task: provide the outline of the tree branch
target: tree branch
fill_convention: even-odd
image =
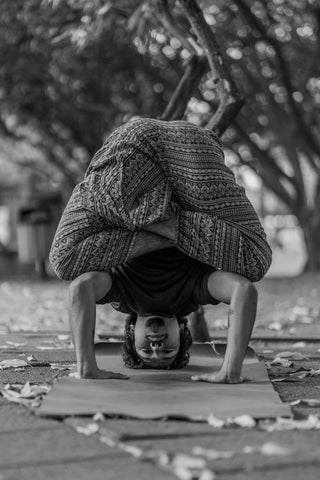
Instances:
[[[219,104],[217,109],[211,120],[207,123],[206,128],[215,130],[220,135],[225,131],[228,126],[233,120],[238,112],[241,108],[244,102],[231,76],[229,69],[224,61],[213,31],[207,23],[200,8],[195,0],[180,0],[180,3],[198,39],[199,44],[202,46],[208,61],[213,77],[214,84],[219,100]]]
[[[41,151],[45,159],[50,160],[51,164],[55,166],[57,170],[61,172],[65,178],[67,184],[72,188],[74,187],[77,181],[76,177],[74,172],[67,167],[66,163],[53,153],[56,148],[56,141],[51,139],[46,132],[42,129],[37,129],[41,137],[40,141],[31,140],[27,135],[19,135],[8,128],[2,119],[0,122],[0,127],[3,134],[12,140],[17,141],[23,142],[27,142],[29,145],[38,150]],[[30,167],[30,163],[28,166]]]
[[[300,108],[293,98],[293,94],[295,90],[292,84],[289,70],[283,55],[281,47],[276,39],[267,32],[265,27],[261,21],[255,16],[250,8],[244,0],[236,0],[236,3],[243,14],[252,27],[260,33],[261,37],[265,40],[274,48],[283,82],[288,94],[288,101],[297,124],[305,141],[310,145],[318,157],[320,156],[320,144],[317,139],[313,134],[309,126],[305,123],[302,110]]]
[[[294,179],[281,170],[267,151],[261,149],[256,143],[252,141],[248,134],[235,122],[233,125],[238,134],[249,146],[255,158],[255,163],[258,164],[260,169],[267,173],[263,176],[263,180],[267,187],[277,195],[293,212],[297,202],[292,198],[279,179],[281,178],[286,181],[287,181],[293,186],[296,192],[296,183]],[[260,176],[261,176],[257,170],[251,162],[242,161],[243,165],[247,165],[252,169]],[[260,161],[263,157],[265,161]]]
[[[182,118],[188,103],[193,92],[199,83],[206,70],[206,63],[203,58],[192,55],[188,60],[185,71],[177,87],[173,93],[169,102],[165,110],[161,116],[161,120],[174,120]]]
[[[151,4],[156,14],[157,19],[168,32],[179,40],[185,49],[194,54],[199,54],[199,47],[196,41],[188,30],[184,28],[184,26],[176,22],[169,8],[167,0],[151,0]]]

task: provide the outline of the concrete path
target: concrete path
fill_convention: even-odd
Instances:
[[[207,468],[215,473],[217,479],[249,480],[288,479],[319,480],[320,462],[320,431],[264,432],[258,426],[252,429],[238,428],[225,428],[215,429],[207,424],[182,421],[143,421],[109,418],[99,423],[99,431],[89,437],[77,432],[74,427],[92,422],[90,418],[45,419],[34,416],[27,408],[11,403],[0,396],[0,480],[56,479],[63,480],[112,480],[151,479],[156,480],[178,478],[173,472],[173,461],[176,454],[186,454],[188,461],[193,461],[192,456],[196,447],[212,450],[233,452],[232,457],[214,460],[206,458]],[[39,345],[50,347],[50,342],[59,342],[58,333],[26,333],[2,335],[0,339],[0,361],[7,358],[25,359],[32,354],[36,359],[35,366],[18,371],[12,369],[2,370],[1,383],[42,383],[51,381],[56,372],[51,369],[49,362],[71,363],[75,361],[74,351],[68,348],[39,350]],[[320,398],[320,377],[312,377],[296,383],[273,383],[284,402],[305,398]],[[309,354],[310,360],[295,361],[295,367],[311,367],[315,369],[320,367],[320,342],[314,341],[298,351]],[[255,347],[266,362],[279,351],[287,350],[289,345],[264,341],[255,341]],[[289,449],[286,454],[280,455],[262,453],[261,449],[268,441]],[[320,408],[293,407],[295,416],[301,418],[311,413],[320,414]],[[167,469],[159,464],[160,451],[168,453],[172,463]],[[281,375],[281,367],[274,367],[269,371],[272,378]],[[187,472],[180,469],[179,477],[187,480]],[[13,347],[6,348],[8,339]],[[25,345],[16,345],[23,343],[23,339],[28,339]],[[65,372],[58,372],[59,377]]]

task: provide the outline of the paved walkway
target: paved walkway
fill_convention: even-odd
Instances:
[[[216,479],[251,480],[292,480],[320,480],[320,430],[265,432],[259,425],[253,428],[214,428],[208,424],[182,421],[142,421],[109,418],[99,423],[99,431],[89,437],[78,433],[74,427],[92,422],[90,418],[68,418],[64,420],[38,418],[23,406],[9,402],[0,395],[0,480],[56,479],[63,480],[136,480],[157,480],[177,478],[178,472],[183,480],[191,479],[189,472],[182,468],[173,475],[174,459],[177,466],[186,466],[187,460],[195,467],[194,452],[196,447],[213,450],[229,452],[229,458],[206,459],[207,467],[216,474]],[[7,272],[0,283],[1,308],[0,331],[0,361],[9,358],[25,359],[32,354],[38,362],[35,366],[16,371],[9,369],[0,372],[0,384],[23,384],[27,381],[38,384],[51,382],[56,374],[47,362],[74,363],[75,353],[69,348],[53,349],[54,345],[63,342],[59,333],[66,334],[68,326],[65,307],[66,287],[62,282],[40,282],[26,269],[11,264],[1,272]],[[320,335],[319,312],[320,279],[320,275],[274,281],[268,278],[258,285],[261,291],[259,311],[252,343],[262,361],[270,361],[279,351],[292,350],[308,355],[310,360],[294,361],[295,367],[320,369]],[[283,401],[290,402],[304,398],[320,399],[320,375],[297,382],[272,383]],[[225,338],[225,309],[220,306],[206,312],[212,338]],[[98,331],[117,337],[121,332],[122,323],[110,309],[99,313]],[[296,418],[304,418],[311,414],[320,414],[320,409],[295,405],[293,412]],[[273,366],[269,371],[271,379],[280,378],[289,370]],[[208,472],[206,478],[202,469],[202,477],[194,475],[193,479],[212,480]],[[171,461],[169,470],[159,465],[159,458],[164,463]],[[161,450],[165,453],[161,456],[154,454]],[[39,351],[40,345],[49,347]],[[144,458],[136,458],[142,451]],[[186,453],[187,457],[176,457]]]
[[[77,432],[74,427],[90,423],[93,419],[72,417],[64,420],[38,418],[20,405],[12,404],[0,396],[0,480],[51,479],[68,480],[151,479],[157,480],[177,478],[173,473],[173,458],[179,463],[194,462],[192,455],[196,448],[233,452],[232,458],[206,459],[208,469],[215,472],[217,478],[239,480],[273,479],[277,478],[288,479],[319,480],[320,458],[320,431],[265,432],[258,426],[252,429],[240,428],[214,428],[208,424],[169,420],[165,421],[143,421],[109,418],[99,423],[99,431],[89,437]],[[57,333],[32,333],[1,335],[0,360],[11,358],[25,359],[32,354],[39,364],[20,371],[9,369],[1,371],[1,383],[42,383],[52,381],[54,371],[45,362],[73,363],[75,359],[74,352],[69,349],[54,350],[49,347],[63,342]],[[312,377],[296,383],[273,383],[284,402],[302,398],[320,398],[320,377]],[[295,361],[295,367],[320,367],[320,340],[313,341],[298,350],[309,355],[309,360]],[[274,356],[276,352],[292,346],[284,343],[256,342],[255,348],[266,361]],[[286,447],[289,451],[281,455],[263,453],[267,441],[278,444],[280,449]],[[320,408],[293,407],[295,416],[301,418],[311,413],[320,413]],[[150,459],[150,452],[160,451],[170,453],[169,457],[159,456]],[[167,471],[164,466],[159,466],[159,458],[172,460],[170,467]],[[274,367],[269,371],[272,377],[281,375],[281,367]],[[188,479],[186,471],[180,468],[180,478]],[[23,343],[22,334],[28,344],[15,346],[12,343]],[[145,459],[135,458],[142,450]],[[48,346],[49,350],[39,350],[39,345]],[[187,458],[174,456],[174,454],[186,454]],[[3,347],[11,342],[12,350]],[[65,373],[58,371],[58,376]]]

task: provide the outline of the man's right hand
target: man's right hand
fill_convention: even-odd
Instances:
[[[77,371],[75,375],[72,375],[76,378],[80,379],[121,379],[125,380],[129,378],[129,376],[114,372],[110,371],[108,371],[96,368],[92,370],[83,372],[81,372]]]

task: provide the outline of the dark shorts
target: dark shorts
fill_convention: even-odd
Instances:
[[[199,308],[200,305],[220,303],[211,296],[208,290],[208,278],[216,269],[191,258],[174,248],[168,248],[138,257],[123,265],[112,269],[112,287],[106,296],[100,300],[98,304],[111,303],[116,310],[125,313],[135,312],[142,315],[147,313],[169,315],[187,315]]]

